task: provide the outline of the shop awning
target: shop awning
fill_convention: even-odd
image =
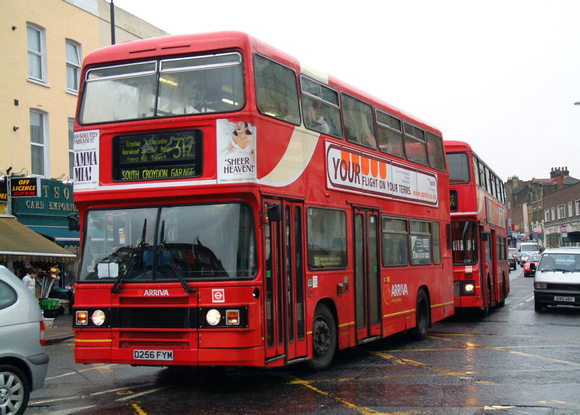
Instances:
[[[29,228],[38,233],[47,237],[52,240],[61,246],[78,246],[80,242],[80,237],[78,231],[71,231],[66,228],[59,227],[41,226],[28,226]]]
[[[76,255],[62,248],[55,243],[51,241],[20,223],[12,216],[0,216],[0,260],[25,261],[59,262],[75,262]]]

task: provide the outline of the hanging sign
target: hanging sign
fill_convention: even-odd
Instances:
[[[11,177],[10,180],[10,193],[11,197],[38,197],[40,194],[40,179],[37,177]]]

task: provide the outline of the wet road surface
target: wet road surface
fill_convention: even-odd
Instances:
[[[540,314],[533,311],[533,278],[524,278],[520,267],[511,273],[512,292],[504,307],[484,318],[456,317],[434,325],[427,339],[413,343],[403,335],[340,352],[329,370],[319,373],[310,373],[301,366],[278,369],[239,369],[207,370],[134,367],[123,365],[74,365],[71,341],[47,347],[52,359],[45,387],[33,393],[27,414],[198,414],[398,414],[580,414],[580,309],[551,309]]]

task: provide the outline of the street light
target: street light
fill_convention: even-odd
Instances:
[[[580,101],[578,101],[573,104],[579,106],[580,105]]]

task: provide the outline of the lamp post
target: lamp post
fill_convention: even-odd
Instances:
[[[114,1],[112,0],[110,2],[110,6],[111,34],[111,44],[115,46],[116,41],[115,36],[115,10]]]

